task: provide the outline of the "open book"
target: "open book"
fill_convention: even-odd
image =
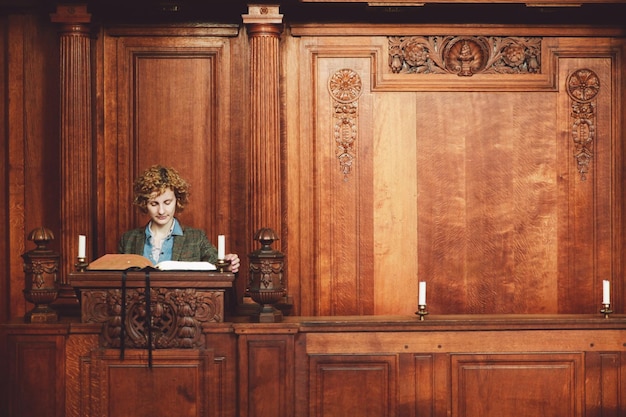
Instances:
[[[162,261],[155,265],[147,258],[141,255],[133,254],[105,254],[105,255],[93,261],[88,265],[87,270],[124,270],[133,267],[141,268],[150,267],[161,270],[198,271],[205,271],[216,270],[216,266],[208,262],[201,261],[197,262],[185,261]]]

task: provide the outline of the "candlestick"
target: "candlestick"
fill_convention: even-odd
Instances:
[[[422,281],[420,282],[419,283],[418,303],[418,305],[426,305],[426,282]]]
[[[418,311],[415,313],[420,316],[419,317],[420,321],[421,321],[425,320],[425,316],[429,314],[427,310],[426,309],[426,305],[419,305],[418,307]]]
[[[78,250],[78,256],[76,257],[84,259],[86,258],[86,236],[84,235],[79,235]]]
[[[223,235],[218,235],[218,260],[224,260],[225,258],[225,236]]]
[[[602,304],[607,305],[605,304],[610,304],[610,282],[607,280],[603,280],[603,299]]]
[[[608,319],[610,314],[613,313],[613,310],[611,310],[610,305],[609,303],[603,303],[602,307],[604,307],[599,311],[605,316],[603,317]]]
[[[219,258],[215,264],[215,265],[218,272],[228,272],[228,268],[231,264],[231,260],[220,259]]]

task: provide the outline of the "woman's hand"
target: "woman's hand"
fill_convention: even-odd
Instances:
[[[226,254],[225,256],[225,260],[229,260],[230,262],[229,270],[234,273],[238,272],[240,265],[240,260],[237,254]]]

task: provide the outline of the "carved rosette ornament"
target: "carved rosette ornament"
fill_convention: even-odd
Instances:
[[[150,292],[150,322],[146,319],[145,289],[128,289],[126,294],[125,337],[124,347],[135,348],[148,348],[148,326],[151,327],[153,349],[177,348],[205,348],[205,342],[202,336],[202,324],[209,322],[223,322],[221,315],[223,300],[223,291],[199,291],[195,289],[183,289],[153,288]],[[118,288],[99,291],[93,291],[83,294],[83,301],[89,314],[81,318],[83,322],[92,322],[103,323],[102,347],[120,347],[120,336],[122,332],[122,292]]]
[[[567,92],[571,99],[572,117],[573,121],[572,126],[572,139],[574,143],[573,155],[577,162],[578,170],[581,180],[585,181],[589,170],[589,166],[593,157],[592,147],[596,132],[596,104],[595,100],[600,88],[600,82],[596,73],[589,69],[579,69],[570,74],[567,79],[566,86]]]
[[[455,74],[459,76],[471,76],[478,73],[489,74],[529,74],[541,72],[540,60],[541,54],[541,38],[533,37],[494,37],[476,36],[470,37],[448,36],[409,36],[405,37],[388,37],[389,59],[389,65],[393,73],[434,74]]]
[[[333,118],[335,122],[333,129],[334,139],[337,145],[336,152],[336,156],[339,162],[340,169],[344,176],[344,181],[348,181],[348,176],[351,171],[354,160],[356,157],[356,150],[355,146],[358,132],[358,100],[362,92],[362,81],[360,76],[352,69],[340,69],[331,76],[328,81],[328,88],[333,100]]]

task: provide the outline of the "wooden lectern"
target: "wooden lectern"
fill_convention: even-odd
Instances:
[[[109,270],[76,272],[70,274],[70,283],[79,293],[81,308],[81,322],[86,323],[103,323],[101,346],[105,348],[113,348],[117,347],[161,349],[174,348],[204,348],[206,343],[202,335],[202,324],[224,322],[224,307],[225,291],[233,287],[234,274],[211,271],[178,271],[136,270],[127,271]]]

